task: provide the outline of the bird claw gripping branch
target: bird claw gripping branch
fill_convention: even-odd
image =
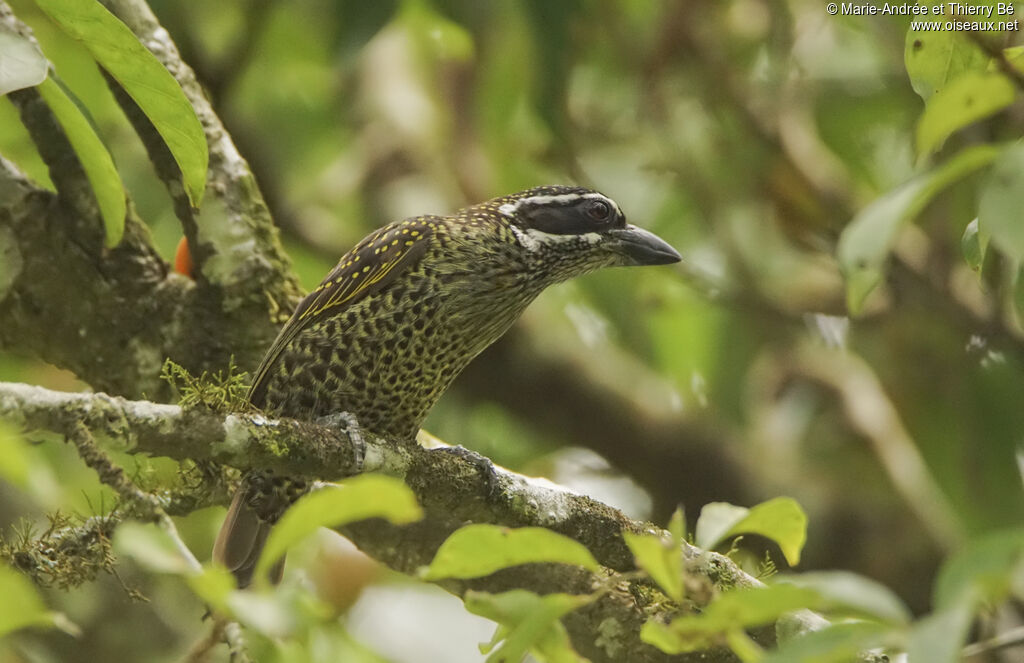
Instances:
[[[678,252],[658,237],[627,222],[618,204],[602,194],[582,187],[544,186],[497,198],[445,216],[418,216],[388,225],[370,234],[348,252],[315,290],[304,298],[265,356],[247,396],[250,402],[270,415],[310,420],[346,412],[357,419],[361,430],[398,443],[412,444],[423,419],[452,381],[475,356],[500,337],[534,298],[549,285],[606,267],[670,264],[681,260]],[[308,490],[308,483],[254,471],[245,477],[218,537],[213,555],[234,573],[241,587],[247,586],[270,527],[293,500]],[[272,576],[278,579],[284,564],[278,564]]]
[[[454,446],[446,446],[433,449],[434,452],[446,453],[466,461],[474,466],[478,471],[486,484],[488,497],[493,497],[497,495],[499,491],[498,475],[494,463],[488,458],[461,445]]]
[[[347,411],[323,416],[317,418],[316,423],[324,427],[336,429],[343,433],[348,437],[353,449],[353,463],[354,469],[353,474],[358,474],[363,471],[366,454],[366,443],[357,419],[354,415]]]

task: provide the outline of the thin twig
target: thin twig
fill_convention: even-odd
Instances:
[[[955,548],[964,538],[964,529],[949,500],[932,475],[916,444],[904,425],[897,410],[869,365],[853,355],[806,345],[798,353],[793,364],[796,373],[832,389],[838,395],[851,426],[869,441],[876,456],[897,491],[931,534],[936,542],[947,550]]]
[[[1024,75],[1007,57],[1003,49],[996,45],[989,42],[983,35],[983,33],[976,31],[966,31],[967,37],[989,56],[995,61],[1001,72],[1007,76],[1020,89],[1024,92]]]
[[[1024,626],[1018,626],[986,640],[974,643],[965,647],[962,652],[964,658],[976,656],[986,653],[1017,646],[1024,645]]]
[[[148,517],[157,523],[171,538],[179,552],[193,571],[198,572],[202,569],[201,564],[192,553],[179,534],[173,521],[166,511],[160,499],[153,495],[142,490],[132,482],[122,468],[115,464],[106,452],[99,447],[89,429],[80,421],[75,423],[68,438],[75,446],[84,463],[96,472],[101,482],[111,487],[126,501],[133,507],[132,511],[144,518]]]
[[[80,420],[73,427],[68,439],[74,444],[85,464],[95,471],[103,483],[110,486],[141,515],[150,517],[168,534],[179,554],[186,562],[192,572],[201,573],[202,565],[189,548],[180,535],[172,519],[166,512],[160,499],[136,486],[122,469],[97,444],[91,432]],[[244,662],[249,660],[240,627],[235,623],[215,621],[210,638],[220,636],[226,641],[231,652],[232,661]]]
[[[127,499],[149,507],[159,521],[164,506],[155,497],[141,492],[96,449],[93,438],[108,436],[125,444],[129,453],[143,451],[179,459],[208,460],[211,456],[240,467],[255,467],[253,457],[267,458],[267,466],[288,473],[340,476],[354,463],[352,452],[333,447],[352,446],[341,430],[308,424],[202,411],[186,412],[175,406],[127,401],[99,394],[63,394],[35,387],[0,383],[0,415],[19,427],[71,435],[90,464]],[[621,533],[649,531],[656,526],[631,520],[619,512],[590,498],[498,468],[488,478],[474,463],[456,455],[390,442],[366,435],[366,468],[402,476],[424,509],[424,521],[399,527],[377,519],[344,528],[344,533],[375,558],[403,572],[411,573],[430,562],[442,540],[465,522],[487,522],[518,526],[542,526],[581,541],[612,574],[635,571],[634,559]],[[648,596],[648,591],[634,594],[625,580],[578,614],[567,616],[567,627],[592,660],[610,660],[593,645],[593,624],[608,619],[623,623],[641,623],[658,604],[656,597],[638,603],[637,596]],[[539,566],[492,578],[469,581],[445,581],[444,588],[461,596],[469,590],[500,591],[517,586],[536,591],[592,592],[593,578],[584,568],[574,574]],[[689,571],[725,588],[758,583],[727,558],[686,545],[683,551]],[[237,662],[246,660],[238,626],[225,625],[225,634]],[[670,660],[634,638],[628,646],[644,650],[638,661]],[[758,641],[770,645],[773,629],[767,629]],[[730,654],[710,658],[681,660],[735,660]],[[273,431],[286,434],[274,440]]]

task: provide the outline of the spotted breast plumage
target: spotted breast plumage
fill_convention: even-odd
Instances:
[[[680,260],[677,252],[655,235],[628,224],[618,205],[605,195],[581,187],[545,186],[490,200],[448,216],[421,216],[394,223],[375,231],[346,254],[320,285],[303,300],[280,333],[257,371],[249,395],[250,403],[271,415],[310,420],[344,412],[353,415],[362,429],[399,443],[412,443],[429,410],[462,369],[509,328],[526,306],[547,286],[606,266],[667,264]],[[241,586],[247,585],[271,525],[306,487],[303,482],[251,471],[237,493],[215,547],[215,557],[234,572]]]

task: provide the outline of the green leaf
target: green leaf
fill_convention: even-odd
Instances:
[[[0,25],[0,96],[13,91],[38,85],[47,77],[49,64],[46,58],[32,40],[15,32],[5,25]]]
[[[809,632],[784,643],[776,650],[767,652],[759,663],[792,663],[798,661],[802,663],[848,663],[852,661],[862,660],[859,655],[866,651],[880,647],[891,633],[891,629],[884,625],[874,622],[845,622],[831,625],[823,629]]]
[[[308,634],[310,627],[326,624],[337,617],[336,611],[301,584],[285,583],[276,587],[251,587],[244,590],[234,590],[235,581],[225,568],[212,566],[188,578],[189,583],[204,600],[211,596],[210,605],[221,613],[270,638],[301,637]],[[205,586],[197,587],[201,580],[205,580]]]
[[[274,592],[244,591],[233,591],[226,598],[226,603],[231,614],[239,621],[268,637],[288,637],[295,629],[299,620],[284,596]]]
[[[634,534],[626,532],[623,538],[634,556],[639,567],[646,571],[668,596],[678,603],[684,598],[683,588],[682,553],[681,547],[656,535]]]
[[[951,31],[912,31],[908,30],[905,43],[905,65],[913,88],[926,102],[950,82],[969,72],[981,72],[986,70],[989,59],[982,49],[962,33]],[[932,1],[929,6],[940,3]]]
[[[974,271],[980,274],[982,270],[989,237],[987,233],[981,232],[978,218],[974,218],[966,227],[961,239],[961,249],[965,260],[970,268]]]
[[[640,635],[641,641],[653,646],[662,651],[669,654],[678,654],[708,648],[714,644],[711,636],[705,633],[695,634],[682,634],[675,631],[671,626],[652,619],[645,622],[641,629]]]
[[[716,643],[727,633],[773,622],[785,614],[803,609],[816,609],[823,603],[817,591],[785,584],[779,584],[766,587],[744,588],[723,593],[708,605],[702,614],[675,618],[668,626],[652,619],[645,623],[641,631],[641,639],[669,654],[677,654],[707,648]]]
[[[669,521],[668,530],[674,542],[680,547],[685,540],[686,532],[686,523],[685,514],[683,509],[680,505],[673,513]]]
[[[48,611],[32,583],[24,576],[0,562],[0,595],[3,599],[0,603],[0,640],[7,634],[22,628],[34,626],[57,627],[68,632],[74,632],[78,629],[61,614]]]
[[[95,196],[105,227],[106,245],[111,248],[119,243],[123,234],[126,211],[126,203],[123,185],[110,155],[89,118],[83,112],[82,107],[75,103],[66,89],[52,76],[38,85],[38,91],[60,123],[81,164]]]
[[[20,434],[8,422],[0,421],[0,477],[19,487],[23,487],[27,484],[30,464],[27,453],[27,449]]]
[[[95,0],[35,0],[37,5],[68,35],[85,46],[100,65],[110,73],[143,111],[165,142],[181,170],[185,190],[193,206],[198,208],[203,197],[208,161],[208,150],[205,135],[193,108],[175,79],[150,51],[143,46],[128,27]]]
[[[268,571],[275,562],[283,556],[288,548],[322,527],[334,527],[371,518],[384,518],[394,524],[405,524],[422,519],[422,512],[411,490],[401,481],[391,477],[370,474],[358,476],[316,491],[300,499],[288,509],[271,531],[254,573],[255,578],[265,579]]]
[[[802,549],[806,541],[807,523],[807,516],[795,499],[787,497],[778,497],[753,507],[748,516],[730,530],[728,536],[744,533],[757,534],[776,541],[791,567],[799,563]]]
[[[1017,268],[1013,285],[1013,303],[1018,322],[1024,322],[1024,262],[1019,262]]]
[[[917,127],[917,150],[922,156],[938,149],[950,135],[962,128],[1009,106],[1015,98],[1015,89],[1010,80],[1000,73],[980,73],[970,72],[958,78],[929,99]]]
[[[113,549],[117,554],[133,558],[140,566],[154,572],[181,575],[194,574],[195,570],[168,533],[154,524],[145,524],[137,522],[125,522],[117,528],[113,541]]]
[[[428,580],[447,578],[475,578],[489,575],[501,569],[527,563],[561,563],[577,565],[596,572],[600,569],[600,565],[583,545],[562,535],[543,528],[533,527],[514,529],[488,524],[471,524],[457,530],[441,545],[423,577]]]
[[[997,159],[982,186],[979,203],[979,225],[989,236],[994,245],[1005,254],[1016,261],[1024,260],[1024,222],[1022,222],[1022,210],[1024,210],[1024,143],[1016,143],[1004,149]]]
[[[823,571],[795,575],[791,574],[776,576],[776,581],[814,590],[822,597],[830,612],[848,612],[857,617],[865,617],[896,625],[903,625],[910,621],[911,615],[904,603],[890,590],[874,580],[847,571]]]
[[[190,587],[196,595],[213,608],[221,611],[226,610],[229,598],[236,587],[236,581],[230,571],[220,565],[210,563],[204,565],[199,573],[190,575],[186,578]]]
[[[911,220],[945,187],[992,162],[1000,153],[999,146],[983,145],[966,149],[945,163],[908,181],[869,204],[849,223],[840,236],[837,248],[837,256],[847,284],[847,304],[852,314],[858,313],[868,295],[880,282],[884,263],[900,229]]]
[[[973,605],[981,601],[994,602],[1002,600],[1008,592],[1014,573],[1024,568],[1024,528],[1016,528],[986,534],[974,540],[947,560],[942,567],[935,585],[935,605],[938,610],[953,608],[962,603]]]
[[[462,26],[448,19],[433,9],[430,4],[421,0],[408,0],[404,3],[399,19],[408,26],[421,42],[428,47],[434,56],[440,59],[461,62],[468,62],[472,60],[475,51],[472,35]]]
[[[498,595],[471,591],[466,593],[465,604],[468,611],[499,623],[495,636],[489,644],[481,648],[485,653],[490,652],[487,663],[519,663],[531,650],[539,660],[554,663],[584,663],[586,659],[578,655],[571,647],[567,632],[559,620],[562,616],[592,601],[593,597],[589,595],[572,595],[556,593],[543,596],[524,590],[512,590]]]
[[[723,502],[712,502],[703,506],[695,526],[695,544],[699,547],[707,549],[713,549],[727,537],[731,529],[745,518],[750,512],[749,508],[738,506]]]
[[[917,622],[911,631],[907,645],[908,663],[960,663],[963,659],[961,650],[966,641],[969,628],[973,620],[973,611],[968,604],[961,604],[951,608],[937,611]]]
[[[703,508],[697,523],[695,536],[698,547],[713,548],[725,540],[740,534],[756,534],[776,541],[791,567],[799,563],[801,551],[806,539],[807,517],[797,502],[790,497],[778,497],[748,509],[724,503],[710,503]]]

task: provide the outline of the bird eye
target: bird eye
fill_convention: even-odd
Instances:
[[[605,221],[609,218],[611,210],[609,205],[605,202],[598,200],[594,200],[587,203],[585,210],[588,216],[596,221]]]

